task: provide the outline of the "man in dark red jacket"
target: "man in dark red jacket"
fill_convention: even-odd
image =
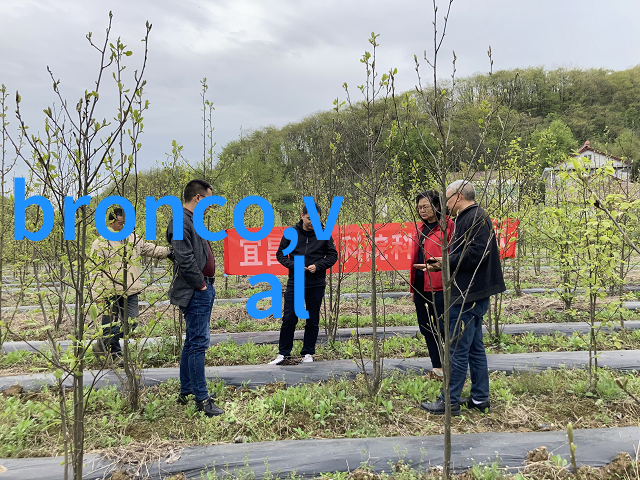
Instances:
[[[215,394],[208,394],[205,371],[205,354],[210,345],[210,318],[215,296],[215,260],[209,242],[198,234],[193,223],[193,212],[200,200],[212,195],[212,187],[208,182],[196,179],[186,184],[184,191],[183,225],[173,225],[173,218],[169,220],[165,236],[174,249],[174,257],[173,279],[168,294],[171,304],[179,306],[184,316],[186,327],[186,333],[180,360],[180,392],[177,403],[187,405],[189,396],[194,395],[197,410],[202,411],[209,417],[223,414],[224,410],[214,404]],[[174,240],[174,232],[181,228],[183,232],[182,240]]]
[[[318,241],[305,204],[302,209],[301,219],[295,226],[297,233],[297,246],[286,256],[282,253],[290,244],[289,240],[283,236],[276,254],[277,261],[289,269],[289,278],[284,296],[283,321],[280,332],[279,349],[279,355],[269,364],[278,365],[284,363],[291,354],[295,330],[298,320],[294,307],[294,256],[304,255],[305,264],[305,302],[309,317],[306,322],[302,352],[303,362],[312,362],[319,329],[320,308],[324,295],[326,284],[326,270],[335,264],[338,258],[337,252],[332,238]],[[317,206],[318,218],[321,214],[321,209]]]

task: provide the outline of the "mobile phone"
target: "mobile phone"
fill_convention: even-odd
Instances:
[[[430,259],[426,259],[425,263],[430,264],[434,264],[438,263],[438,260],[434,258],[428,258]]]

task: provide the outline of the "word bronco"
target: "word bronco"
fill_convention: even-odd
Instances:
[[[47,238],[53,229],[55,213],[50,201],[46,197],[40,196],[25,197],[25,178],[19,177],[14,180],[14,240],[28,239],[36,242]],[[275,214],[272,205],[261,196],[248,196],[239,201],[233,211],[233,226],[241,237],[247,241],[260,241],[268,236],[274,228]],[[104,238],[111,241],[119,241],[125,239],[133,232],[136,225],[136,211],[129,200],[120,196],[114,195],[105,198],[99,202],[95,210],[94,223],[99,234]],[[149,195],[145,200],[145,240],[156,240],[157,210],[160,206],[167,205],[171,207],[174,224],[182,225],[183,208],[179,199],[174,196],[164,196],[157,200]],[[205,225],[203,218],[206,210],[213,205],[222,206],[226,205],[226,199],[219,196],[208,196],[198,203],[193,212],[193,221],[196,232],[203,238],[210,241],[223,240],[227,235],[226,231],[210,232]],[[310,211],[309,215],[314,225],[314,230],[318,239],[324,240],[329,238],[334,228],[344,197],[334,197],[327,220],[327,227],[323,228],[318,215],[313,197],[302,197]],[[64,208],[63,212],[65,240],[75,240],[75,214],[80,207],[90,205],[91,196],[84,196],[75,200],[67,195],[64,199]],[[107,228],[106,221],[107,210],[114,205],[118,205],[124,210],[125,224],[121,231],[116,232]],[[41,207],[44,222],[36,232],[27,231],[25,223],[26,209],[29,205]],[[263,226],[259,229],[247,229],[244,218],[247,208],[252,205],[256,205],[263,211]],[[294,229],[289,229],[285,236],[291,241],[298,240],[292,236],[297,235]],[[182,240],[183,232],[178,229],[174,234],[174,240]]]
[[[14,182],[14,240],[28,239],[32,241],[45,240],[53,230],[55,214],[51,201],[43,196],[34,196],[26,198],[25,178],[16,178]],[[234,209],[233,216],[234,234],[240,237],[240,242],[251,252],[248,242],[259,246],[273,231],[275,218],[273,207],[266,199],[258,196],[249,196],[242,199]],[[126,239],[134,230],[136,223],[136,212],[130,201],[120,196],[109,196],[99,202],[95,211],[94,222],[99,235],[110,241],[120,241]],[[247,313],[257,320],[272,315],[276,318],[282,318],[282,285],[275,274],[260,273],[249,279],[250,286],[264,282],[269,283],[272,290],[255,294],[247,301]],[[166,196],[159,199],[150,196],[145,199],[146,214],[145,221],[146,240],[155,240],[157,227],[156,220],[158,206],[167,205],[171,207],[174,225],[182,225],[183,207],[179,199],[174,196]],[[327,240],[331,237],[344,197],[334,197],[328,216],[326,227],[322,226],[313,197],[302,197],[307,207],[316,237],[321,240]],[[194,227],[198,235],[209,241],[224,240],[227,236],[227,231],[210,232],[204,224],[204,214],[211,205],[224,206],[227,200],[219,196],[208,196],[198,202],[193,212]],[[305,279],[305,268],[304,255],[294,255],[294,271],[296,275],[294,289],[294,310],[300,319],[307,319],[309,315],[304,306]],[[68,196],[64,198],[63,223],[65,240],[75,240],[75,219],[77,210],[81,207],[90,205],[91,196],[84,196],[77,199]],[[116,232],[108,228],[106,224],[107,210],[114,205],[119,205],[124,211],[125,224],[121,230]],[[250,205],[256,205],[263,211],[263,226],[259,229],[248,229],[245,224],[244,215]],[[30,206],[38,206],[42,211],[43,223],[36,232],[26,230],[26,209]],[[290,246],[283,251],[284,256],[290,254],[298,241],[296,229],[288,228],[282,230],[282,235],[290,241]],[[272,236],[268,242],[273,252],[266,263],[271,267],[277,262],[275,255],[280,239]],[[272,297],[272,307],[265,311],[258,310],[257,301]],[[173,238],[178,241],[183,239],[183,229],[176,229]],[[229,252],[225,256],[226,263]]]

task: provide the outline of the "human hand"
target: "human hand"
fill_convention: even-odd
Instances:
[[[427,267],[426,271],[433,272],[441,271],[442,267],[441,262],[441,257],[431,259],[427,260]]]
[[[413,264],[413,268],[414,268],[418,270],[423,270],[423,271],[427,270],[427,265],[425,264]]]
[[[413,303],[414,299],[414,292],[412,292],[410,294],[411,300]]]
[[[199,289],[200,291],[204,291],[207,290],[207,285],[205,282],[204,286]]]
[[[306,266],[306,271],[307,270],[311,273],[315,273],[316,271],[316,266],[317,265],[313,264],[307,267]]]

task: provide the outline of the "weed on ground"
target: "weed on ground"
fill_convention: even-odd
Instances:
[[[443,418],[427,414],[419,406],[420,401],[434,401],[441,388],[440,382],[415,375],[394,373],[384,379],[379,397],[371,399],[366,393],[363,378],[333,380],[320,384],[308,384],[289,387],[278,383],[252,389],[231,387],[220,382],[209,382],[209,389],[217,395],[217,403],[226,410],[224,415],[210,419],[197,412],[193,402],[186,407],[175,404],[179,389],[177,380],[144,389],[140,411],[127,411],[125,399],[115,386],[97,390],[91,394],[87,407],[86,428],[86,446],[88,452],[110,450],[155,439],[170,442],[173,448],[189,445],[203,445],[234,442],[237,437],[246,437],[251,442],[278,440],[430,435],[443,433]],[[491,392],[492,414],[487,414],[463,409],[463,415],[453,418],[453,433],[516,432],[563,430],[570,421],[576,429],[636,425],[640,409],[616,386],[614,373],[603,370],[597,385],[592,386],[585,370],[549,370],[542,373],[507,376],[500,373],[491,374]],[[54,456],[62,453],[57,399],[52,391],[0,396],[0,457]],[[628,374],[628,390],[640,396],[640,375]]]
[[[485,335],[485,346],[487,353],[520,353],[574,351],[585,351],[589,349],[589,335],[576,333],[572,335],[535,335],[531,333],[520,335]],[[256,344],[252,343],[238,344],[231,340],[213,345],[207,350],[205,361],[207,366],[254,365],[268,363],[278,354],[277,344]],[[371,337],[367,336],[349,338],[350,340],[317,345],[315,360],[359,359],[361,355],[367,358],[371,357],[373,344]],[[24,351],[15,351],[0,356],[0,375],[4,376],[33,373],[47,370],[49,362],[49,355],[47,351],[40,353]],[[179,366],[180,350],[174,338],[167,338],[155,343],[148,343],[138,356],[138,363],[148,368],[162,368]],[[418,333],[412,337],[407,337],[391,335],[380,343],[385,358],[395,358],[428,357],[429,353],[422,335]],[[600,331],[596,337],[599,350],[621,350],[640,349],[640,330],[607,333]],[[86,364],[88,369],[100,369],[103,365],[102,360],[95,357],[92,351],[87,351]],[[298,355],[302,347],[302,341],[295,341],[292,353]]]

